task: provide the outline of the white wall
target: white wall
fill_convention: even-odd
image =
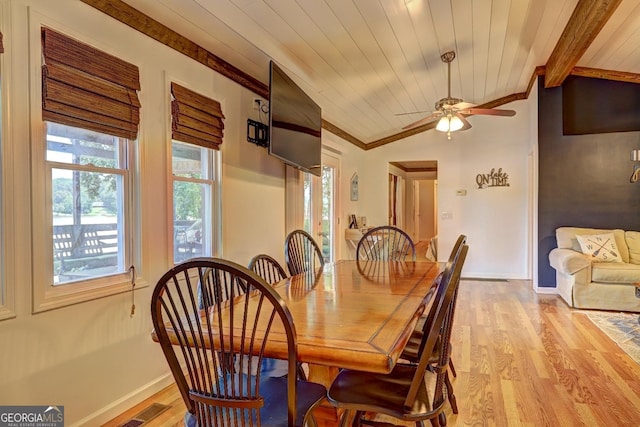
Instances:
[[[367,215],[371,225],[386,225],[387,192],[383,190],[386,186],[388,163],[392,161],[425,160],[438,160],[438,253],[440,261],[445,261],[458,235],[467,234],[470,248],[463,274],[468,277],[503,278],[527,278],[529,193],[528,187],[527,158],[530,149],[529,108],[536,108],[535,100],[530,99],[509,104],[503,107],[517,110],[514,118],[483,116],[473,116],[468,119],[473,127],[469,130],[452,134],[452,139],[448,141],[445,134],[432,130],[366,152],[366,167],[360,177],[363,214]],[[510,186],[478,189],[475,175],[489,173],[492,168],[508,173]],[[467,190],[467,196],[456,196],[456,190]]]

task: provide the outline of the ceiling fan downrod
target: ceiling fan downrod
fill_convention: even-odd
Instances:
[[[455,52],[453,51],[449,51],[441,55],[441,60],[448,65],[448,90],[447,97],[451,99],[451,63],[455,57]]]
[[[458,98],[451,98],[451,63],[455,58],[455,51],[448,51],[441,55],[442,62],[447,63],[448,67],[448,88],[447,97],[440,100],[435,103],[436,110],[441,110],[448,106],[452,106],[464,101]]]

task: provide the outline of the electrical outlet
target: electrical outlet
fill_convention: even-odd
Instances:
[[[253,101],[253,110],[260,110],[260,105],[261,107],[262,100],[258,98],[254,98]]]

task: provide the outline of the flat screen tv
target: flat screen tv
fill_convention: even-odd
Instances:
[[[271,60],[270,65],[269,129],[269,153],[279,158],[286,163],[309,173],[321,176],[321,108],[279,67]]]

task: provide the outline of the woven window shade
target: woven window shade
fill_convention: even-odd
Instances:
[[[219,102],[198,94],[175,83],[171,83],[171,92],[173,96],[172,105],[172,139],[218,150],[223,141],[224,117]]]
[[[42,68],[42,116],[43,120],[91,130],[128,139],[137,139],[140,103],[136,92],[140,89],[139,72],[137,67],[113,56],[47,28],[42,28],[42,46],[44,61]]]

